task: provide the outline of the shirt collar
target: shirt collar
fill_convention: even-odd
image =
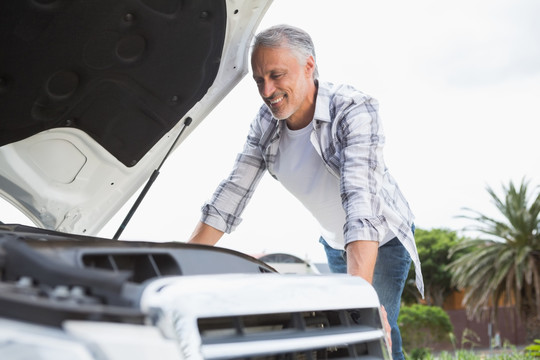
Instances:
[[[331,122],[330,109],[330,103],[329,105],[330,98],[327,86],[325,86],[325,83],[317,81],[318,87],[316,102],[314,116],[314,120],[326,122]]]

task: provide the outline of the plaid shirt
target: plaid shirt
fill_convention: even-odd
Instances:
[[[346,215],[344,230],[345,244],[359,240],[370,240],[381,241],[389,230],[393,232],[409,252],[416,268],[416,280],[419,290],[423,295],[423,282],[420,269],[420,264],[412,230],[414,217],[406,200],[385,165],[382,152],[385,140],[378,112],[378,104],[376,100],[350,86],[319,82],[314,118],[312,125],[311,142],[331,173],[340,179],[340,189],[342,202]],[[275,177],[273,171],[281,133],[286,121],[275,120],[267,107],[263,105],[252,123],[242,152],[238,155],[232,171],[227,179],[221,182],[210,201],[203,206],[201,221],[217,229],[229,233],[241,222],[241,215],[266,170]]]

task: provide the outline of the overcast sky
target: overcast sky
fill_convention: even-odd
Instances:
[[[540,132],[540,0],[463,0],[453,1],[275,0],[261,24],[260,29],[276,24],[286,23],[303,28],[311,34],[315,44],[321,79],[337,83],[348,83],[378,99],[387,139],[385,154],[387,165],[407,198],[416,216],[416,227],[460,229],[468,223],[456,218],[465,206],[493,215],[494,211],[485,189],[486,185],[499,189],[510,180],[518,182],[525,176],[534,185],[540,184],[540,153],[537,140]],[[185,241],[198,220],[200,207],[230,170],[237,152],[241,150],[249,125],[261,103],[252,78],[250,73],[191,135],[169,159],[146,199],[122,235],[123,239],[163,241]],[[309,215],[277,182],[266,175],[243,216],[244,221],[234,233],[225,236],[219,245],[252,254],[267,252],[286,252],[316,261],[324,260],[316,224]],[[126,212],[126,208],[99,235],[111,238]]]

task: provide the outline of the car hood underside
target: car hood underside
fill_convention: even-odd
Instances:
[[[217,0],[157,1],[87,1],[5,1],[0,12],[3,41],[2,72],[2,130],[0,134],[0,146],[24,139],[39,132],[60,127],[78,129],[86,133],[126,166],[133,166],[204,96],[217,75],[225,36],[227,15],[225,2]]]
[[[272,0],[123,0],[23,1],[10,0],[0,2],[0,182],[0,196],[10,202],[39,227],[66,232],[95,235],[149,178],[162,162],[247,73],[247,56],[250,40]]]

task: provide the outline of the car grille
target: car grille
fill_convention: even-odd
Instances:
[[[389,357],[383,353],[385,348],[378,309],[368,308],[364,309],[284,313],[278,314],[235,316],[213,318],[202,318],[197,321],[202,343],[202,352],[205,359],[251,359],[255,360],[286,359],[384,359]]]

